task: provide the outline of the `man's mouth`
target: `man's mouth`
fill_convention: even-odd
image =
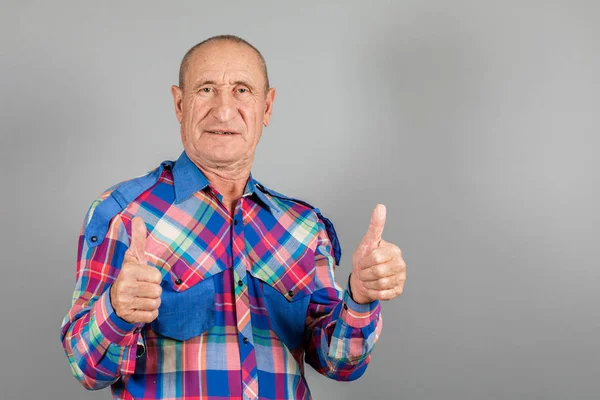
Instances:
[[[227,131],[206,131],[209,133],[219,135],[233,135],[238,133],[239,132]]]

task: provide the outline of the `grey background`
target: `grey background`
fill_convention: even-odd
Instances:
[[[59,342],[59,328],[73,291],[77,235],[87,207],[100,192],[118,181],[143,174],[165,159],[175,159],[182,150],[169,87],[176,82],[179,61],[189,47],[212,34],[235,33],[255,44],[265,55],[273,84],[278,90],[272,122],[259,145],[253,174],[270,187],[316,204],[336,225],[345,252],[336,279],[343,284],[350,269],[351,253],[366,229],[373,206],[380,201],[389,207],[384,238],[401,246],[408,268],[406,291],[400,298],[384,304],[384,330],[365,376],[347,385],[307,372],[315,399],[596,399],[600,397],[599,184],[600,3],[596,1],[412,1],[290,2],[3,1],[0,13],[0,91],[2,253],[0,371],[0,399],[109,399],[109,390],[86,392],[73,378]]]

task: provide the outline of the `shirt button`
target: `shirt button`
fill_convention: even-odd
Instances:
[[[288,293],[289,298],[290,297],[293,297],[294,295],[294,293],[291,289]]]
[[[348,310],[348,307],[346,303],[344,303],[343,306],[345,310]]]
[[[238,286],[241,286],[239,287],[243,286],[243,281],[241,280],[238,281]]]
[[[179,277],[175,282],[176,285],[178,285],[182,284],[182,281]]]
[[[246,344],[249,342],[249,339],[246,337],[243,338],[243,343]]]
[[[97,240],[97,236],[93,236],[90,238],[91,242],[96,242]]]
[[[238,224],[238,220],[236,219],[235,218],[233,222],[235,226],[236,225]]]
[[[136,358],[138,358],[142,357],[145,353],[145,348],[142,346],[138,345],[136,351]]]

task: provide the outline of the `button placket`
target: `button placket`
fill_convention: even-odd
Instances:
[[[237,203],[232,224],[232,246],[233,278],[235,297],[235,308],[238,332],[240,357],[240,361],[243,372],[242,375],[242,381],[244,389],[244,398],[255,398],[258,391],[258,376],[256,372],[256,355],[252,337],[252,330],[248,281],[246,266],[247,258],[245,252],[245,243],[242,213],[244,198],[241,198]]]

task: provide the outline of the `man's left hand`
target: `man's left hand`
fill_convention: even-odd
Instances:
[[[378,204],[373,212],[368,230],[359,244],[352,257],[353,269],[350,279],[350,286],[353,300],[361,305],[377,300],[390,300],[402,294],[406,276],[406,265],[402,257],[402,253],[399,247],[382,239],[382,235],[386,218],[386,207],[382,204]]]

